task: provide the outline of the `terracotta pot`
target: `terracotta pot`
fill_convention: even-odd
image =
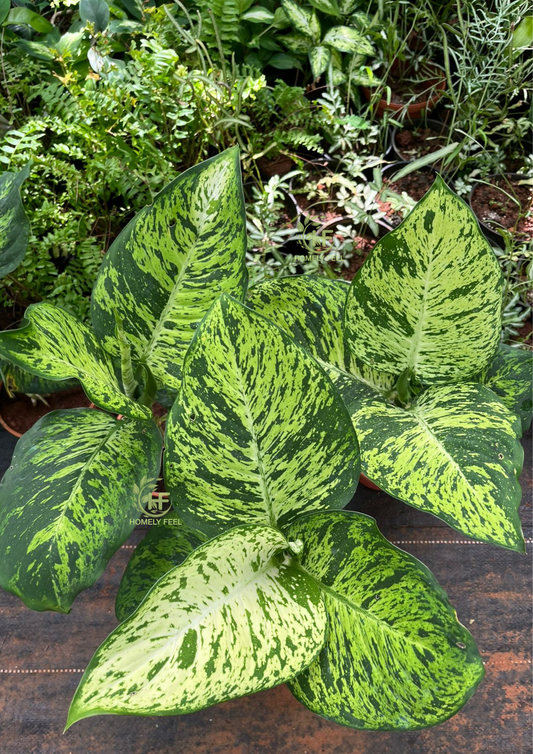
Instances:
[[[363,474],[361,472],[359,480],[361,484],[370,489],[377,490],[375,491],[380,491],[380,488],[376,485]]]
[[[385,98],[380,99],[374,114],[379,117],[383,116],[385,112],[397,113],[401,111],[405,114],[406,118],[412,120],[417,120],[422,118],[425,113],[433,110],[436,106],[443,92],[446,88],[446,81],[444,73],[441,69],[434,65],[428,63],[427,68],[435,73],[435,77],[427,81],[428,87],[432,86],[432,91],[429,97],[419,102],[408,105],[390,102],[389,104]],[[367,101],[371,101],[373,94],[373,89],[366,87],[361,87],[364,96]]]

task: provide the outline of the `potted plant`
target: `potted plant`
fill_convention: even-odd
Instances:
[[[533,179],[525,175],[508,173],[499,175],[490,175],[486,181],[478,180],[472,188],[469,199],[470,205],[489,240],[501,243],[500,230],[513,233],[517,239],[529,243],[533,238]]]
[[[404,124],[402,128],[393,128],[391,136],[391,146],[401,162],[413,161],[439,151],[449,143],[449,129],[445,123],[435,119],[427,118],[415,124]],[[438,163],[432,166],[438,168]]]
[[[377,204],[383,214],[385,222],[392,228],[397,227],[407,216],[419,200],[421,200],[434,183],[437,173],[432,167],[428,166],[417,168],[408,162],[396,162],[386,166],[380,171],[374,171],[374,180],[371,184],[375,187]]]
[[[327,368],[351,413],[361,449],[362,472],[385,492],[446,521],[464,535],[518,550],[524,549],[517,509],[521,495],[517,479],[524,458],[518,439],[531,420],[531,353],[500,347],[503,282],[498,262],[468,206],[437,177],[432,187],[397,229],[380,239],[348,289],[342,285],[325,287],[324,281],[271,281],[250,290],[246,303],[286,329]]]
[[[316,713],[354,728],[414,730],[447,720],[469,699],[485,672],[472,636],[458,621],[442,589],[422,564],[383,539],[371,517],[342,510],[352,497],[361,467],[382,483],[376,464],[416,507],[425,507],[471,536],[520,550],[523,546],[517,521],[520,419],[500,401],[490,385],[528,421],[514,356],[492,360],[498,344],[500,278],[496,262],[463,206],[440,181],[402,227],[380,241],[350,288],[338,281],[306,277],[272,281],[252,288],[245,306],[244,223],[237,151],[230,150],[182,174],[124,230],[105,260],[93,294],[93,333],[47,305],[34,306],[23,329],[0,335],[0,355],[22,362],[36,374],[76,376],[104,411],[60,411],[46,416],[20,440],[0,489],[0,584],[35,609],[68,611],[77,593],[93,583],[118,545],[127,537],[136,497],[158,473],[163,439],[148,410],[159,385],[177,394],[166,425],[164,475],[174,508],[134,554],[120,588],[116,611],[122,622],[95,653],[72,700],[66,727],[95,714],[179,715],[287,681],[297,699]],[[453,301],[453,345],[440,326],[442,307],[429,307],[420,327],[409,333],[412,320],[438,287]],[[464,484],[442,499],[436,465],[451,483],[463,474]],[[459,213],[461,231],[476,233],[462,249],[448,216]],[[465,288],[460,252],[475,261]],[[436,437],[430,448],[419,417],[422,411]],[[391,445],[398,429],[406,454],[398,460]],[[395,338],[389,339],[385,310],[395,317]],[[432,253],[439,276],[422,269]],[[475,452],[475,465],[463,463],[465,449]],[[390,264],[383,269],[382,247],[390,252]],[[388,274],[380,290],[374,275]],[[374,295],[375,317],[367,305]]]
[[[420,69],[416,71],[404,61],[395,60],[390,67],[382,76],[383,80],[380,87],[361,86],[365,99],[373,104],[375,116],[381,117],[387,112],[398,116],[402,115],[409,120],[416,121],[435,108],[446,88],[446,79],[443,71],[435,64],[428,61],[421,65]],[[387,93],[382,94],[384,87]]]

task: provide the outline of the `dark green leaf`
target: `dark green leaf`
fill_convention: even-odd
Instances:
[[[81,19],[85,23],[89,22],[93,24],[96,32],[104,32],[109,23],[110,15],[109,6],[105,0],[80,0],[79,9]]]
[[[23,600],[31,609],[68,612],[77,594],[94,583],[103,571],[108,560],[130,534],[139,515],[135,485],[142,485],[142,480],[157,477],[160,467],[162,436],[155,423],[130,420],[117,420],[110,415],[93,409],[75,409],[50,412],[38,421],[17,443],[12,462],[0,485],[0,585]]]
[[[0,278],[10,273],[18,267],[25,255],[28,243],[30,230],[30,224],[23,206],[20,191],[21,185],[28,177],[30,173],[30,166],[28,163],[19,173],[5,172],[0,176]]]
[[[297,699],[321,716],[351,727],[370,730],[414,730],[442,723],[458,711],[472,695],[484,675],[484,667],[472,636],[458,621],[445,593],[427,568],[414,558],[386,541],[378,530],[374,520],[361,514],[348,512],[330,512],[307,516],[295,522],[287,532],[288,538],[303,541],[303,551],[298,558],[304,569],[322,587],[329,621],[328,640],[317,660],[288,685]]]

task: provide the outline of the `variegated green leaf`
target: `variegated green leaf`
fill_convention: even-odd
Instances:
[[[102,408],[116,413],[142,419],[152,418],[150,410],[128,398],[122,393],[109,355],[101,349],[92,331],[86,325],[64,310],[46,303],[29,306],[25,314],[25,319],[21,328],[0,332],[0,356],[45,380],[58,381],[78,379],[90,400]]]
[[[373,54],[374,50],[372,45],[362,33],[353,28],[345,26],[337,26],[330,29],[325,35],[323,39],[323,44],[331,47],[338,51],[348,53],[362,55],[369,55]]]
[[[331,57],[330,51],[327,47],[318,45],[309,49],[309,59],[313,76],[315,81],[327,70]]]
[[[22,183],[28,178],[30,171],[29,164],[17,173],[5,172],[0,176],[0,279],[15,270],[21,262],[26,252],[30,233],[30,225],[22,203],[20,192]]]
[[[17,366],[6,361],[0,361],[0,378],[3,382],[7,392],[11,396],[16,393],[33,394],[44,395],[61,391],[72,388],[79,385],[78,379],[67,380],[63,380],[59,382],[43,379]]]
[[[92,297],[92,319],[95,332],[103,346],[115,356],[120,351],[115,336],[115,311],[119,316],[132,346],[135,358],[146,363],[158,381],[158,386],[175,390],[179,389],[182,362],[197,325],[221,292],[229,292],[239,298],[244,298],[247,281],[245,262],[246,240],[244,206],[238,148],[232,148],[184,172],[156,196],[152,205],[142,210],[118,237],[105,257]]]
[[[310,38],[317,44],[320,40],[321,31],[319,22],[315,12],[307,9],[299,5],[293,0],[282,0],[281,4],[286,14],[295,30]]]
[[[472,211],[437,177],[431,189],[399,227],[380,240],[353,281],[348,297],[345,315],[345,337],[352,354],[374,368],[397,375],[410,368],[424,383],[442,383],[471,377],[480,373],[492,359],[500,338],[502,291],[502,276],[494,253],[481,232]]]
[[[158,476],[163,438],[154,423],[127,419],[119,421],[107,414],[90,408],[49,412],[18,441],[11,465],[0,484],[0,586],[19,597],[32,609],[68,612],[77,594],[94,583],[103,571],[108,560],[130,534],[139,515],[133,489],[143,476]]]
[[[284,526],[298,514],[311,510],[343,508],[352,497],[360,473],[357,440],[344,404],[326,374],[312,357],[276,326],[225,294],[215,304],[200,326],[185,360],[182,387],[167,423],[165,479],[174,506],[188,525],[210,536],[239,523],[262,523]]]
[[[303,549],[298,561],[323,589],[329,624],[328,638],[325,647],[315,662],[288,686],[296,698],[313,711],[329,719],[355,728],[377,730],[401,730],[423,728],[443,722],[457,712],[472,695],[484,674],[484,667],[472,636],[458,621],[445,593],[425,566],[384,539],[372,518],[354,512],[335,512],[310,515],[295,522],[288,530],[288,536],[303,541]]]
[[[495,357],[483,375],[483,381],[492,391],[496,393],[508,409],[520,417],[523,431],[527,430],[531,424],[532,415],[533,397],[532,379],[533,375],[533,352],[511,347],[501,343]]]
[[[293,277],[279,278],[256,285],[247,292],[246,305],[269,319],[291,335],[295,340],[319,360],[342,368],[344,364],[344,350],[342,330],[342,322],[348,286],[340,281],[302,275]]]
[[[122,621],[135,611],[153,585],[170,570],[184,561],[187,556],[202,544],[201,540],[180,521],[176,513],[172,512],[159,519],[155,519],[153,526],[132,554],[122,578],[116,599],[115,608],[117,620]]]
[[[409,409],[400,408],[389,402],[354,377],[330,371],[352,417],[360,445],[362,470],[365,475],[387,493],[415,507],[435,515],[466,536],[519,551],[525,551],[518,510],[521,497],[521,488],[518,479],[523,463],[523,450],[518,438],[521,433],[520,422],[489,389],[482,385],[469,383],[427,388]]]
[[[296,34],[287,34],[280,38],[284,45],[291,51],[298,54],[298,53],[307,54],[313,44],[309,37],[302,34],[294,33]]]
[[[197,549],[180,565],[170,571],[158,581],[137,610],[108,637],[94,655],[81,681],[70,708],[67,726],[92,715],[108,713],[150,715],[183,714],[285,682],[306,668],[324,645],[327,625],[322,596],[314,581],[297,566],[288,552],[289,544],[280,532],[265,526],[242,526],[227,532]]]

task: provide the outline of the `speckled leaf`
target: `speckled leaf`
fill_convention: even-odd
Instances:
[[[351,27],[343,26],[337,26],[330,29],[325,35],[323,39],[323,44],[330,46],[336,50],[342,52],[364,56],[373,54],[374,50],[372,45],[361,32]]]
[[[437,177],[431,189],[399,227],[380,240],[353,281],[348,297],[345,315],[345,337],[352,354],[367,364],[384,372],[398,375],[408,368],[426,384],[453,381],[478,375],[491,360],[497,348],[501,327],[502,276],[494,253],[481,232],[472,211]]]
[[[152,205],[142,210],[118,237],[105,257],[92,297],[92,319],[95,332],[103,346],[113,354],[119,353],[115,332],[115,311],[119,314],[136,358],[146,362],[161,387],[177,390],[180,384],[182,362],[197,325],[221,292],[228,292],[239,298],[244,298],[247,281],[245,262],[246,240],[244,206],[238,148],[232,148],[184,172],[156,196]]]
[[[329,47],[318,45],[309,49],[309,59],[314,80],[316,81],[327,69],[331,58],[331,53]]]
[[[154,477],[159,473],[162,442],[161,434],[154,423],[126,419],[119,421],[108,414],[92,409],[75,409],[50,412],[38,421],[19,441],[15,449],[11,468],[6,473],[0,485],[0,586],[19,597],[32,609],[68,612],[77,594],[94,583],[103,571],[108,560],[129,535],[138,516],[133,488],[143,476]]]
[[[321,31],[319,22],[315,12],[301,6],[293,0],[282,0],[281,4],[286,14],[295,30],[312,39],[315,43],[319,43]]]
[[[122,621],[135,611],[153,585],[170,570],[183,562],[190,553],[202,544],[201,540],[177,518],[177,514],[172,512],[159,519],[155,519],[154,524],[132,554],[122,578],[116,599],[115,612],[118,620]]]
[[[22,183],[28,178],[30,171],[30,165],[26,165],[19,173],[5,172],[0,176],[0,279],[15,270],[21,262],[26,252],[30,231],[30,224],[23,206],[20,191]]]
[[[483,375],[482,380],[492,391],[496,393],[508,409],[520,417],[523,431],[527,430],[531,424],[532,417],[533,395],[532,381],[533,371],[533,352],[511,347],[504,344],[500,344],[497,354]]]
[[[484,668],[472,636],[458,621],[445,593],[425,565],[383,539],[373,519],[358,513],[334,512],[308,516],[294,523],[288,531],[288,537],[302,539],[305,548],[299,557],[302,567],[322,586],[329,623],[328,640],[318,659],[288,686],[296,698],[313,711],[336,722],[356,728],[375,730],[403,730],[423,728],[443,722],[457,712],[472,695],[484,675]]]
[[[248,291],[246,305],[269,319],[291,335],[300,344],[319,360],[342,368],[344,364],[344,351],[342,329],[342,322],[348,286],[340,281],[302,275],[271,280],[255,286]]]
[[[362,470],[365,475],[387,493],[415,507],[435,515],[466,536],[519,551],[525,551],[518,511],[521,495],[518,479],[523,463],[523,450],[518,438],[521,433],[520,422],[486,386],[468,383],[428,388],[409,409],[400,408],[387,401],[357,380],[339,372],[335,383],[345,401],[355,427],[360,445]]]
[[[122,393],[109,355],[101,349],[93,333],[89,327],[64,310],[46,303],[29,306],[25,313],[22,328],[0,332],[0,356],[28,371],[47,380],[58,381],[78,378],[88,397],[100,407],[115,413],[142,419],[151,419],[151,413],[149,409],[134,402]]]
[[[59,382],[43,379],[17,366],[6,361],[0,361],[0,377],[9,395],[17,393],[44,395],[63,391],[80,385],[77,379],[68,380],[63,380]]]
[[[187,524],[209,536],[242,523],[286,524],[297,515],[310,510],[342,508],[349,502],[356,486],[359,473],[358,445],[348,412],[328,377],[311,355],[273,324],[230,297],[223,295],[200,325],[185,361],[182,387],[167,423],[165,479],[173,505]]]
[[[289,680],[309,665],[324,645],[327,623],[321,592],[312,579],[296,566],[288,552],[289,544],[280,532],[265,526],[242,526],[227,532],[197,549],[180,565],[170,571],[158,581],[137,610],[108,637],[94,655],[81,681],[70,708],[67,726],[92,715],[104,713],[150,715],[184,714],[233,698],[259,691]]]

